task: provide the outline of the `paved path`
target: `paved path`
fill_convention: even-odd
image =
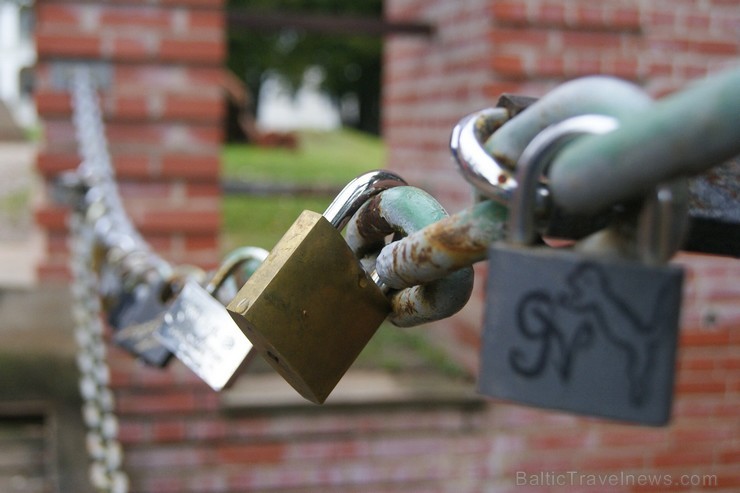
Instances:
[[[20,142],[0,142],[0,288],[30,288],[36,284],[36,266],[43,254],[44,244],[42,235],[33,223],[32,204],[40,195],[40,183],[33,170],[36,150],[35,144]]]

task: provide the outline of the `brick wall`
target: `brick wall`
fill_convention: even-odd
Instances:
[[[165,373],[140,367],[134,370],[116,357],[112,371],[112,382],[115,387],[122,439],[126,455],[126,468],[132,479],[132,492],[171,493],[283,492],[292,491],[319,493],[379,492],[387,493],[449,491],[456,485],[477,484],[487,476],[486,453],[497,440],[491,441],[480,411],[464,406],[353,405],[318,407],[304,402],[302,406],[264,410],[228,408],[220,397],[195,379],[177,363]],[[243,390],[248,391],[251,374],[243,375]]]
[[[225,52],[222,0],[160,1],[123,1],[100,3],[40,0],[36,4],[36,39],[38,54],[35,95],[44,135],[36,167],[47,180],[63,170],[75,168],[79,162],[71,118],[70,98],[64,83],[63,68],[74,62],[95,62],[105,82],[101,89],[102,105],[111,154],[126,208],[148,241],[170,261],[211,266],[218,257],[218,239],[220,223],[219,154],[222,137],[221,120],[224,109],[221,87]],[[65,210],[46,199],[37,209],[36,220],[47,233],[47,257],[39,269],[41,279],[66,277]]]
[[[657,98],[684,86],[691,80],[738,64],[740,13],[737,1],[709,0],[617,0],[598,2],[587,0],[468,0],[456,2],[409,0],[387,0],[386,11],[388,18],[423,20],[438,28],[434,39],[395,38],[386,43],[384,101],[384,134],[388,142],[389,166],[434,195],[453,213],[471,204],[470,189],[452,163],[447,145],[451,128],[465,113],[494,104],[499,94],[506,91],[538,97],[565,80],[592,74],[609,74],[639,83]],[[740,484],[740,429],[737,418],[740,407],[740,310],[739,263],[732,259],[681,253],[676,260],[687,268],[673,423],[668,428],[652,430],[618,425],[494,402],[483,426],[496,445],[489,453],[488,485],[514,485],[517,470],[535,473],[573,471],[586,474],[633,473],[684,474],[717,474],[720,489],[731,492]],[[435,338],[473,372],[477,372],[486,264],[477,265],[476,289],[472,300],[459,315],[429,327]],[[688,490],[680,485],[647,487],[617,485],[613,490]]]

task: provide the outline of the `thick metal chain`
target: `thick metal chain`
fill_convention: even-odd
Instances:
[[[91,224],[79,213],[73,213],[69,219],[70,241],[70,269],[73,276],[72,293],[74,302],[73,315],[75,322],[75,336],[78,346],[77,363],[81,376],[79,385],[83,403],[83,418],[87,428],[86,445],[91,461],[89,477],[92,484],[98,491],[114,493],[126,493],[128,489],[128,477],[122,469],[123,450],[118,438],[118,421],[114,413],[114,396],[109,386],[110,372],[106,360],[106,344],[103,336],[104,328],[100,317],[101,307],[97,292],[97,277],[91,265],[92,252],[94,244],[94,234]]]
[[[505,238],[509,204],[517,186],[514,170],[523,150],[539,132],[547,126],[575,115],[592,113],[618,115],[621,125],[615,130],[581,138],[566,146],[552,161],[547,190],[541,195],[568,212],[582,215],[579,220],[586,221],[592,213],[623,200],[643,196],[659,184],[677,177],[691,175],[720,164],[740,152],[737,129],[740,124],[740,68],[710,78],[668,98],[653,103],[635,87],[625,82],[596,77],[569,82],[548,94],[517,117],[510,119],[503,108],[487,109],[464,118],[453,131],[451,149],[465,177],[487,200],[428,226],[384,247],[377,259],[377,272],[382,282],[392,287],[399,288],[439,279],[458,269],[486,259],[489,244]]]
[[[367,271],[377,277],[375,259],[390,234],[396,237],[409,234],[449,216],[443,207],[429,194],[417,188],[406,186],[385,190],[363,205],[348,224],[345,238],[350,247],[363,263]],[[398,327],[409,327],[450,317],[466,304],[471,294],[473,286],[473,270],[469,267],[464,267],[446,276],[428,283],[416,283],[409,285],[385,285],[384,288],[394,288],[393,292],[389,294],[392,310],[388,320]]]
[[[73,84],[74,121],[77,133],[80,153],[83,159],[80,169],[89,181],[91,187],[88,193],[97,196],[88,206],[74,210],[69,219],[70,245],[70,270],[73,276],[72,293],[74,299],[73,314],[76,326],[75,335],[78,345],[77,364],[81,374],[80,389],[83,401],[83,418],[88,430],[86,440],[87,449],[91,460],[89,475],[92,485],[101,492],[127,493],[129,488],[128,475],[122,470],[123,450],[118,438],[118,421],[114,413],[115,402],[113,393],[109,386],[110,372],[106,360],[106,344],[103,336],[104,328],[101,318],[101,305],[98,293],[98,278],[92,263],[96,239],[95,224],[108,211],[120,210],[120,199],[114,190],[102,190],[112,179],[112,170],[105,140],[100,111],[95,99],[88,70],[81,69],[76,72]],[[117,219],[119,226],[127,229],[135,243],[143,243],[124,215],[120,214]]]
[[[87,206],[99,221],[104,217],[111,223],[105,231],[96,231],[100,242],[108,246],[106,233],[118,232],[127,236],[129,240],[125,243],[129,250],[151,250],[132,223],[126,213],[115,182],[115,175],[108,149],[100,106],[97,101],[89,70],[81,68],[75,72],[72,92],[74,113],[73,117],[80,154],[83,160],[78,170],[82,178],[90,188],[87,199]]]
[[[684,90],[662,99],[642,111],[629,114],[620,119],[620,128],[605,134],[585,137],[566,147],[553,161],[549,175],[550,189],[554,202],[567,211],[588,214],[621,201],[643,195],[659,184],[680,176],[691,176],[718,165],[740,153],[740,68],[735,68],[700,81]]]

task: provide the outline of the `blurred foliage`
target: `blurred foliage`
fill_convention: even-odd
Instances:
[[[232,72],[245,82],[256,100],[262,84],[268,74],[278,74],[294,90],[300,87],[306,70],[311,67],[320,67],[324,76],[321,86],[334,99],[338,101],[347,95],[355,95],[359,104],[359,120],[355,127],[366,132],[379,133],[379,125],[382,41],[379,36],[359,35],[355,36],[306,32],[294,29],[281,29],[274,32],[231,28],[229,32],[229,51],[228,66]],[[288,12],[378,18],[382,17],[382,0],[228,0],[229,9],[242,9],[258,13]]]

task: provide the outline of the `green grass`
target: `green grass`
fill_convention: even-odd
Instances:
[[[229,251],[240,246],[257,246],[269,250],[273,247],[302,211],[306,209],[323,212],[330,202],[330,197],[294,197],[280,196],[272,197],[226,196],[223,200],[224,235],[222,243],[225,250]]]
[[[352,367],[363,368],[379,368],[393,373],[404,372],[421,372],[434,371],[452,379],[468,380],[470,376],[465,369],[453,362],[443,350],[431,343],[426,335],[424,327],[398,328],[387,322],[381,326],[354,363]]]
[[[23,236],[27,231],[31,221],[30,204],[30,190],[27,186],[16,190],[12,190],[4,194],[0,194],[0,239],[6,239],[18,237],[18,235]]]
[[[283,182],[288,183],[342,186],[361,173],[383,167],[385,150],[382,142],[379,138],[348,129],[333,132],[302,132],[298,135],[299,145],[296,150],[273,148],[264,148],[242,144],[227,145],[222,153],[223,174],[226,179],[238,179],[253,182]],[[259,196],[233,195],[224,197],[223,207],[224,227],[223,246],[226,251],[242,245],[259,246],[269,250],[280,238],[302,211],[307,209],[322,213],[333,199],[329,196],[292,197],[286,196],[263,197]]]
[[[298,135],[299,144],[297,149],[272,149],[240,144],[226,145],[222,156],[224,176],[228,178],[259,181],[280,181],[294,183],[310,183],[342,185],[363,172],[383,167],[385,159],[385,149],[381,140],[375,137],[347,129],[334,132],[303,132]]]

